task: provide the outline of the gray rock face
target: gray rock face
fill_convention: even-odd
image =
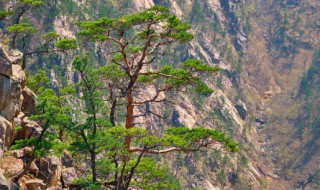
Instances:
[[[26,78],[25,73],[22,69],[20,65],[13,64],[17,62],[21,59],[21,53],[17,51],[12,52],[9,56],[7,52],[6,52],[0,43],[0,114],[4,116],[10,123],[16,115],[17,116],[20,113],[22,101],[22,95],[21,97],[22,90],[25,86]]]
[[[71,184],[71,182],[77,178],[78,178],[78,177],[74,168],[72,167],[68,168],[64,168],[62,171],[62,179],[65,186],[65,187],[69,187]]]
[[[1,43],[0,45],[0,73],[1,75],[5,75],[11,77],[13,73],[12,68],[12,64],[15,64],[19,62],[22,58],[22,53],[16,50],[16,51],[9,52],[11,53],[9,54],[7,53],[3,45]]]
[[[37,101],[35,93],[31,91],[28,87],[25,87],[22,92],[23,98],[22,107],[21,109],[23,113],[27,116],[29,116],[36,112],[35,111],[37,102]]]
[[[73,167],[74,166],[74,162],[72,157],[71,156],[69,152],[65,151],[64,152],[64,153],[62,157],[61,156],[62,166],[67,168],[69,167]]]
[[[3,153],[9,145],[10,140],[9,138],[12,131],[12,126],[10,122],[8,121],[0,114],[0,158],[4,157],[3,156]]]
[[[28,117],[24,117],[21,123],[22,129],[16,132],[15,133],[13,138],[17,140],[20,139],[28,139],[32,137],[38,137],[40,134],[42,130],[42,128],[34,121],[28,119]]]
[[[12,62],[11,60],[7,54],[4,50],[2,45],[0,43],[0,74],[8,76],[11,76],[12,74]]]
[[[20,190],[20,188],[18,187],[19,186],[14,183],[12,183],[11,186],[11,190]]]
[[[37,177],[38,178],[43,180],[47,187],[55,186],[55,185],[59,183],[61,178],[62,168],[61,160],[56,156],[47,156],[49,157],[42,158],[38,161],[36,161],[36,163],[39,169],[39,173]]]
[[[5,177],[0,170],[0,190],[10,190],[10,183]]]
[[[2,114],[8,121],[12,121],[14,117],[15,117],[20,113],[22,102],[23,97],[21,96],[22,92],[22,90],[25,86],[26,78],[24,71],[22,70],[21,66],[17,65],[12,65],[12,69],[13,73],[11,77],[5,76],[7,75],[1,75],[0,73],[0,114]]]

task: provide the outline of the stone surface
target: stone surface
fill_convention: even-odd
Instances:
[[[28,190],[28,187],[26,185],[26,181],[28,181],[36,178],[32,175],[27,174],[27,175],[22,176],[18,181],[18,184],[21,190]]]
[[[48,157],[41,158],[41,159],[36,161],[36,163],[39,169],[39,173],[37,177],[40,179],[42,179],[47,186],[48,187],[54,186],[54,185],[58,184],[61,178],[62,166],[60,158],[56,156],[46,156]]]
[[[57,186],[53,186],[49,188],[46,189],[49,190],[63,190],[62,187]]]
[[[24,149],[19,149],[11,151],[11,153],[14,157],[18,158],[22,158],[26,155]]]
[[[10,190],[10,183],[5,177],[1,171],[0,172],[0,190]]]
[[[13,183],[11,185],[11,190],[20,190],[19,186],[17,184]]]
[[[67,150],[64,150],[63,155],[61,158],[62,166],[67,167],[65,168],[72,167],[74,166],[73,159],[70,154]]]
[[[43,186],[44,188],[45,183],[44,185],[43,180],[37,179],[29,179],[31,180],[27,180],[25,183],[25,184],[28,189],[29,190],[38,190],[42,189]]]
[[[24,147],[23,150],[25,154],[31,156],[33,153],[32,148],[30,147]]]
[[[0,43],[0,74],[8,76],[11,76],[12,74],[12,62],[10,58],[4,49],[4,48]]]
[[[26,77],[24,72],[19,65],[12,65],[12,67],[13,73],[11,77],[5,76],[7,75],[0,75],[0,114],[2,114],[8,121],[12,121],[14,117],[18,116],[21,110],[22,101],[23,97],[21,96],[22,92],[22,89],[25,87]]]
[[[24,117],[22,121],[22,129],[17,131],[16,132],[15,137],[14,137],[16,140],[21,139],[28,139],[32,137],[36,137],[39,136],[42,130],[42,128],[34,121],[29,120],[28,117]]]
[[[10,122],[8,121],[0,114],[0,158],[4,157],[3,156],[4,150],[5,152],[9,145],[9,138],[11,135],[12,130],[12,126]]]
[[[33,176],[37,176],[39,172],[39,168],[38,167],[35,163],[36,162],[32,162],[29,169],[29,173],[35,175]]]
[[[12,128],[13,128],[10,138],[10,145],[12,144],[15,139],[16,141],[16,137],[19,130],[21,129],[22,125],[22,118],[26,116],[22,113],[24,112],[20,112],[20,114],[18,116],[13,119],[12,124]]]
[[[65,186],[65,187],[69,187],[71,184],[71,182],[77,178],[78,178],[78,177],[74,168],[72,167],[68,168],[63,168],[62,173],[62,179]]]
[[[35,113],[36,106],[37,102],[37,98],[34,92],[33,92],[27,87],[25,87],[22,92],[23,100],[21,110],[26,116],[30,116],[34,113]]]
[[[19,159],[11,155],[4,157],[3,160],[1,168],[5,171],[5,173],[11,176],[17,175],[19,173],[23,170],[24,164],[22,160],[23,159]]]
[[[194,107],[188,98],[184,97],[183,96],[183,101],[175,106],[174,114],[172,116],[172,121],[174,125],[179,126],[185,126],[189,128],[193,128],[195,126],[196,122],[196,117],[195,119],[196,113],[196,111]]]

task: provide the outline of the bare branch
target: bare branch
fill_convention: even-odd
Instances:
[[[150,55],[154,53],[160,46],[167,45],[174,42],[174,40],[166,40],[168,41],[164,41],[160,42],[153,46],[153,48],[146,54],[149,55]]]
[[[139,117],[143,117],[149,114],[155,115],[156,116],[162,119],[163,119],[167,118],[163,116],[153,112],[150,110],[148,111],[145,112],[145,113],[137,115],[134,115],[135,118]]]
[[[144,104],[150,102],[160,102],[164,101],[164,99],[162,100],[156,100],[159,96],[161,92],[167,91],[171,89],[168,87],[166,87],[162,89],[156,91],[156,93],[152,99],[151,97],[151,99],[140,102],[134,102],[132,103],[136,105],[140,104]]]
[[[156,72],[149,72],[145,73],[140,73],[138,74],[147,76],[152,75],[157,75],[162,76],[167,78],[171,78],[179,80],[185,80],[185,78],[180,78],[175,76],[162,73]]]
[[[122,46],[125,46],[121,41],[116,39],[117,38],[112,37],[109,35],[108,34],[108,39],[109,39],[117,43]]]
[[[157,57],[152,57],[149,61],[141,63],[144,65],[148,65],[152,63],[156,58]]]
[[[130,153],[139,152],[145,151],[145,153],[152,154],[164,154],[170,152],[177,151],[188,152],[192,152],[199,151],[200,148],[206,147],[210,144],[212,144],[212,142],[207,142],[209,143],[199,143],[199,145],[198,147],[193,149],[191,148],[174,147],[169,148],[161,150],[155,150],[149,149],[145,150],[142,148],[131,148],[128,150]]]

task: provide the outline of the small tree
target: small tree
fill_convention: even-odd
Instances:
[[[57,131],[62,127],[59,126],[70,126],[70,111],[68,107],[59,107],[66,100],[64,95],[67,94],[66,92],[70,91],[70,88],[66,89],[60,89],[61,96],[59,98],[56,94],[52,89],[46,87],[50,86],[49,78],[45,76],[45,72],[41,70],[34,76],[29,78],[27,84],[34,92],[38,95],[37,98],[39,102],[36,107],[36,111],[30,118],[38,123],[41,127],[41,131],[39,134],[35,129],[32,133],[29,138],[14,141],[14,143],[11,147],[11,149],[15,149],[27,147],[31,148],[31,151],[27,155],[26,164],[22,172],[13,177],[16,182],[24,175],[28,172],[32,163],[35,159],[40,158],[47,155],[54,154],[61,154],[63,148],[67,148],[62,145],[62,141],[58,139],[58,135]]]
[[[55,32],[41,33],[43,29],[39,28],[39,26],[33,26],[25,20],[30,20],[25,14],[29,11],[42,5],[43,1],[33,0],[20,0],[16,2],[6,3],[9,4],[7,9],[0,9],[0,21],[4,20],[7,26],[5,31],[0,30],[0,32],[4,33],[7,37],[11,38],[11,48],[20,50],[23,54],[22,59],[22,69],[24,70],[26,66],[27,62],[27,58],[33,55],[43,53],[51,53],[62,52],[67,50],[74,49],[78,46],[75,39],[69,39],[65,38],[61,39]]]
[[[109,121],[106,117],[100,115],[106,112],[104,105],[103,107],[102,95],[99,90],[102,88],[102,84],[97,77],[98,77],[97,72],[99,71],[92,69],[88,63],[88,57],[81,59],[77,57],[74,62],[74,67],[81,77],[82,80],[77,84],[80,88],[83,94],[82,99],[84,103],[84,108],[83,112],[86,118],[84,122],[80,122],[71,129],[71,131],[75,132],[83,141],[77,140],[72,143],[73,147],[80,152],[89,152],[90,156],[90,160],[92,173],[92,181],[95,182],[97,181],[96,165],[96,156],[99,152],[97,151],[101,149],[97,143],[98,134],[101,130],[102,126],[106,128],[110,126]]]
[[[37,32],[36,27],[32,26],[28,23],[27,22],[23,22],[21,23],[12,25],[7,28],[8,31],[13,34],[15,40],[14,41],[12,47],[15,48],[19,48],[22,52],[23,53],[22,60],[22,69],[24,70],[26,66],[27,62],[27,57],[35,54],[46,53],[51,53],[62,52],[68,50],[77,48],[77,43],[76,39],[69,39],[65,38],[59,40],[59,35],[54,32],[50,32],[43,34],[41,40],[32,48],[31,44],[30,46],[30,41],[35,40],[33,37]],[[16,39],[18,39],[22,41],[21,46],[16,46]]]
[[[81,126],[82,134],[82,142],[91,155],[92,182],[96,183],[98,178],[96,170],[96,150],[100,150],[101,154],[106,154],[104,162],[106,168],[108,162],[113,168],[114,180],[104,176],[106,186],[110,185],[117,189],[128,189],[134,176],[146,155],[153,154],[163,154],[174,151],[186,152],[199,150],[206,147],[215,142],[223,143],[226,149],[234,153],[237,149],[237,144],[218,131],[202,128],[189,129],[184,127],[172,128],[167,129],[164,136],[153,136],[146,130],[136,126],[135,119],[150,114],[162,117],[161,115],[150,110],[147,105],[169,101],[169,98],[161,98],[164,93],[185,91],[193,85],[197,91],[207,94],[213,92],[201,79],[202,74],[209,72],[217,72],[218,68],[212,67],[197,60],[189,59],[179,65],[169,64],[160,67],[157,63],[164,51],[175,43],[186,43],[193,39],[193,35],[187,31],[191,27],[173,15],[169,15],[167,7],[155,6],[147,10],[117,18],[103,18],[90,22],[81,22],[77,23],[82,29],[79,34],[87,39],[109,43],[113,48],[111,63],[87,73],[95,73],[95,75],[86,75],[85,69],[91,67],[86,59],[77,58],[74,64],[82,79],[83,95],[86,104],[88,116],[87,121]],[[115,117],[119,99],[125,103],[125,127],[110,127],[110,125],[100,125],[98,117],[100,115],[98,107],[109,105],[101,103],[104,98],[111,103],[108,110],[112,125],[116,125]],[[155,94],[150,98],[141,97],[149,87],[155,89]],[[139,113],[135,112],[136,107],[146,111]],[[87,141],[90,136],[91,142]],[[99,91],[104,93],[98,95]],[[95,155],[92,157],[92,150]],[[146,179],[142,177],[137,179]],[[103,91],[100,89],[108,89]]]
[[[1,4],[0,13],[0,21],[5,19],[7,20],[7,24],[10,25],[20,24],[21,21],[24,15],[29,11],[42,5],[43,1],[33,0],[20,0],[18,1],[1,1],[0,6]],[[15,49],[16,47],[15,48],[16,43],[17,35],[13,35],[12,38],[12,48]]]

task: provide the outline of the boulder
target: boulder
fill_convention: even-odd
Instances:
[[[49,190],[63,190],[62,187],[57,186],[53,186],[49,188],[46,189]]]
[[[8,52],[7,52],[2,44],[0,44],[0,75],[5,75],[11,77],[13,72],[12,69],[12,65],[18,63],[22,58],[22,53],[16,50],[15,51],[11,51],[8,55]]]
[[[18,149],[16,150],[12,150],[11,153],[14,157],[19,158],[23,158],[26,154],[24,150],[25,149]]]
[[[39,168],[38,167],[35,163],[36,162],[32,162],[29,169],[29,173],[35,175],[33,176],[37,176],[39,172]]]
[[[0,190],[10,190],[10,183],[5,177],[1,171],[0,172]]]
[[[14,139],[18,140],[19,139],[28,139],[32,137],[37,137],[41,134],[42,128],[34,121],[28,119],[28,117],[24,117],[21,124],[22,125],[22,129],[15,131],[14,138]]]
[[[27,186],[26,187],[26,183],[27,181],[35,179],[35,176],[27,174],[25,175],[23,175],[18,181],[18,185],[21,189],[22,190],[29,190]]]
[[[61,178],[62,166],[61,161],[59,157],[52,155],[54,156],[50,156],[44,157],[36,161],[36,163],[39,169],[38,178],[43,180],[47,187],[55,186],[58,184],[59,184]]]
[[[21,129],[22,125],[22,119],[24,116],[23,112],[19,112],[21,113],[16,117],[13,119],[12,124],[12,129],[13,129],[11,134],[10,141],[10,145],[12,144],[15,139],[16,141],[16,136],[18,131]]]
[[[33,152],[31,147],[24,147],[23,150],[25,154],[26,155],[30,156],[34,153]]]
[[[63,156],[61,158],[62,166],[67,167],[65,168],[72,167],[74,166],[74,162],[73,159],[70,154],[67,150],[64,150],[63,152]]]
[[[43,180],[37,179],[32,179],[25,181],[25,184],[28,189],[29,190],[41,190],[45,185],[43,182]]]
[[[68,167],[70,168],[63,168],[62,173],[62,177],[63,183],[65,187],[69,187],[71,184],[71,182],[77,178],[78,178],[78,177],[74,168],[72,167]]]
[[[24,72],[19,65],[12,65],[12,70],[13,72],[11,77],[9,77],[5,75],[0,75],[0,114],[2,114],[7,120],[11,122],[12,121],[14,117],[18,116],[21,110],[22,100],[23,98],[22,93],[22,89],[25,87],[26,77]]]
[[[0,158],[3,157],[4,150],[5,152],[9,145],[9,137],[11,136],[12,130],[12,126],[10,122],[6,120],[6,118],[0,114]]]
[[[25,87],[22,92],[23,100],[21,109],[23,113],[27,116],[30,116],[35,113],[36,106],[37,102],[37,98],[34,92],[33,92],[27,87]]]
[[[2,161],[2,166],[1,166],[5,173],[11,175],[9,176],[14,176],[18,174],[23,171],[24,165],[24,163],[22,159],[19,159],[11,155],[4,157]]]

